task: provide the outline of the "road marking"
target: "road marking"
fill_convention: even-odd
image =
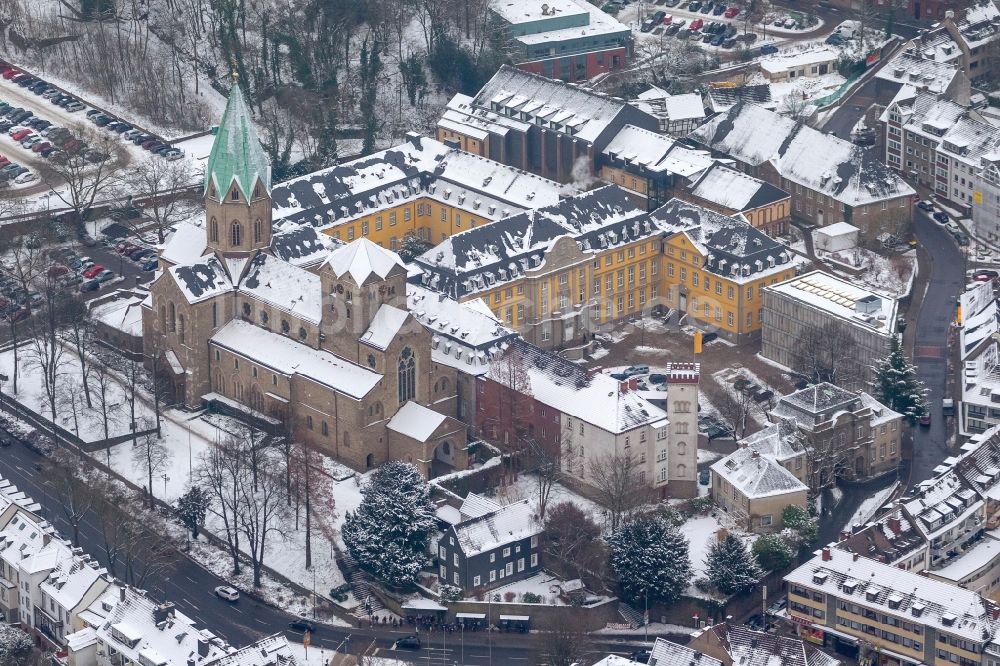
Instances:
[[[267,623],[263,620],[259,618],[254,618],[255,622],[267,626]]]
[[[232,610],[242,615],[244,613],[240,610],[234,605],[233,607],[232,605]]]
[[[198,606],[197,605],[193,603],[185,597],[181,597],[183,601],[184,601],[192,607],[196,609],[196,610],[200,610]]]
[[[185,579],[194,584],[198,584],[196,583],[198,582],[188,576],[186,575],[185,574]]]

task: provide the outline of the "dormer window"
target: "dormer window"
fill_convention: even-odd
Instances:
[[[254,190],[253,195],[256,198],[260,196],[261,196],[261,191],[259,183],[255,186]]]

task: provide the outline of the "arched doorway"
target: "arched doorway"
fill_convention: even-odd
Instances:
[[[449,440],[445,440],[438,443],[433,452],[431,459],[430,477],[432,478],[455,471],[455,460],[456,448],[453,442]]]
[[[374,466],[374,454],[369,453],[366,457],[366,468],[371,470]]]

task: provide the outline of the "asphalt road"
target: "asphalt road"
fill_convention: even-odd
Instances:
[[[528,666],[538,663],[543,653],[536,652],[537,638],[527,635],[477,632],[420,634],[425,647],[419,651],[392,650],[395,638],[414,633],[413,627],[377,629],[321,625],[312,641],[312,646],[330,651],[337,648],[356,654],[361,652],[429,664],[483,666],[495,663]],[[181,612],[238,647],[277,632],[285,632],[291,642],[302,642],[301,634],[286,629],[293,616],[244,596],[238,603],[231,604],[216,597],[212,590],[225,582],[180,554],[176,553],[172,562],[158,575],[152,576],[147,588],[153,598],[172,601]],[[0,474],[41,504],[43,515],[65,536],[73,533],[43,477],[34,467],[42,458],[22,445],[0,449]],[[80,544],[84,551],[100,560],[102,539],[99,526],[88,516],[80,526]],[[610,640],[595,642],[594,646],[603,656],[611,652],[626,656],[639,645]]]
[[[956,300],[965,283],[965,266],[963,256],[951,235],[939,224],[935,222],[922,210],[914,209],[914,225],[917,239],[931,256],[930,277],[925,296],[916,320],[917,329],[914,342],[913,361],[917,367],[917,374],[929,390],[928,397],[932,420],[929,427],[919,427],[914,431],[913,454],[910,477],[911,484],[930,478],[933,474],[932,470],[950,453],[947,447],[941,400],[946,397],[947,345],[950,324],[954,317]]]
[[[850,141],[853,128],[864,115],[867,108],[874,102],[875,88],[875,78],[870,78],[867,82],[863,83],[841,106],[837,108],[824,124],[822,129],[842,139]]]

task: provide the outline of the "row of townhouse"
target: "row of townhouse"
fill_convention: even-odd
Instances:
[[[1000,427],[995,427],[984,433],[973,436],[956,455],[948,458],[937,469],[934,477],[917,485],[913,491],[896,502],[882,518],[865,525],[856,525],[842,536],[837,548],[876,559],[886,564],[910,571],[993,598],[1000,587],[1000,449]]]
[[[981,433],[1000,423],[1000,344],[996,338],[1000,331],[999,308],[994,294],[992,282],[973,282],[960,295],[955,321],[959,336],[959,359],[961,363],[960,388],[961,403],[958,415],[958,428],[961,435],[968,436]]]

